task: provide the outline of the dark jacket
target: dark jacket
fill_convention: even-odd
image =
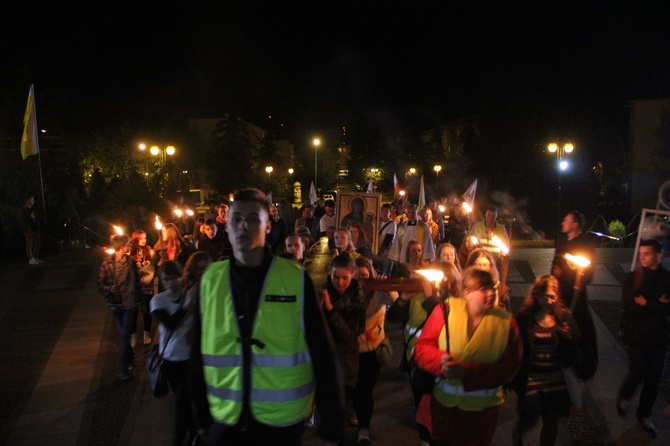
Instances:
[[[558,352],[558,358],[561,365],[565,367],[571,366],[575,366],[580,362],[579,343],[581,335],[573,317],[571,312],[567,309],[564,309],[556,315],[556,330],[554,333],[554,340],[557,346]],[[522,364],[516,376],[509,385],[518,395],[524,395],[525,393],[528,380],[528,372],[530,363],[533,353],[535,315],[532,308],[522,308],[517,314],[515,318],[518,324],[523,344],[523,355]],[[572,339],[569,340],[560,335],[557,330],[565,322],[567,322],[572,334]]]
[[[659,298],[665,294],[670,300],[670,272],[660,267],[656,270],[641,268],[633,272],[628,273],[622,289],[622,325],[624,341],[627,345],[658,346],[667,345],[670,332],[670,325],[668,321],[670,314],[670,304],[660,302]],[[635,303],[634,298],[640,295],[647,299],[647,304],[643,306]]]
[[[328,324],[333,334],[337,352],[343,367],[345,382],[347,386],[355,386],[358,374],[359,353],[358,346],[358,336],[364,332],[365,326],[366,303],[364,293],[358,282],[354,279],[344,293],[339,293],[333,286],[328,275],[326,287],[334,309],[325,312]]]
[[[205,252],[209,255],[212,261],[216,261],[223,257],[227,258],[232,255],[232,251],[229,247],[228,240],[223,232],[217,232],[216,236],[211,239],[206,236],[201,240],[198,246],[198,250]]]

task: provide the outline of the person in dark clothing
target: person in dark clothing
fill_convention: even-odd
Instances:
[[[35,200],[33,196],[29,196],[22,210],[22,222],[26,243],[26,252],[28,259],[29,265],[37,265],[44,262],[38,258],[41,241],[39,226],[39,221],[34,206]]]
[[[654,239],[641,241],[638,251],[640,267],[636,271],[628,273],[622,291],[622,305],[623,309],[622,322],[623,335],[629,358],[629,372],[620,389],[616,407],[620,416],[624,416],[627,412],[629,402],[638,386],[642,384],[637,413],[638,422],[646,434],[654,438],[658,435],[651,419],[651,412],[658,392],[663,370],[670,331],[668,319],[670,315],[670,273],[661,266],[662,252],[661,243]]]
[[[222,258],[229,258],[232,252],[228,240],[222,232],[219,232],[219,228],[214,220],[208,219],[203,225],[205,237],[200,242],[198,250],[201,251],[206,252],[213,261],[216,261]]]
[[[555,445],[558,432],[559,418],[569,415],[570,399],[564,376],[563,368],[575,365],[578,356],[577,343],[579,333],[571,313],[562,303],[557,279],[549,274],[537,278],[516,317],[523,343],[523,360],[519,371],[510,386],[519,396],[517,406],[519,418],[513,437],[513,445],[522,445],[522,435],[534,425],[541,416],[542,424],[540,439],[540,445]]]
[[[592,280],[592,267],[579,268],[572,264],[566,259],[565,255],[582,256],[593,262],[594,258],[594,243],[582,233],[585,223],[584,215],[577,211],[570,211],[564,218],[561,224],[561,233],[566,235],[557,240],[551,274],[555,276],[559,281],[563,301],[566,307],[571,308],[577,325],[581,333],[581,358],[575,369],[577,376],[581,379],[590,379],[595,375],[598,365],[597,337],[594,323],[589,310],[586,287]],[[579,274],[583,274],[579,295],[574,296],[574,288]]]
[[[270,205],[270,217],[271,229],[266,235],[266,244],[270,249],[273,254],[277,254],[278,248],[283,244],[286,231],[286,227],[284,221],[280,217],[278,213],[276,205]]]
[[[269,205],[266,195],[255,189],[243,189],[236,194],[230,208],[230,218],[227,225],[233,249],[233,258],[211,264],[201,281],[200,296],[194,316],[191,362],[191,386],[197,421],[208,445],[300,445],[304,422],[312,413],[311,404],[314,396],[322,418],[318,431],[324,443],[334,445],[342,439],[342,427],[344,420],[344,395],[340,370],[332,338],[328,330],[311,280],[296,262],[273,256],[265,244],[265,235],[270,228]]]
[[[352,400],[359,373],[359,336],[365,333],[366,313],[366,299],[362,288],[355,278],[355,264],[353,258],[347,253],[337,255],[333,258],[330,271],[325,288],[320,291],[322,303],[328,324],[333,334],[338,355],[344,371],[345,387],[348,402]],[[358,444],[370,444],[369,424],[360,431]]]
[[[131,341],[136,331],[137,315],[137,304],[142,298],[142,289],[136,264],[129,256],[131,246],[130,239],[127,235],[117,235],[112,237],[111,243],[114,253],[106,257],[100,266],[97,286],[98,292],[103,296],[111,311],[120,333],[120,344],[119,379],[124,380],[130,379],[134,358],[134,352]]]

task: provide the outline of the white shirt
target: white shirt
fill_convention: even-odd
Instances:
[[[321,232],[326,232],[329,227],[337,227],[336,217],[335,214],[332,217],[327,214],[324,214],[320,219],[319,225],[320,231]]]
[[[388,250],[390,250],[390,245],[386,252],[382,252],[382,244],[385,239],[387,234],[392,234],[394,239],[395,237],[397,225],[393,220],[390,219],[386,222],[381,220],[379,225],[380,231],[378,241],[378,255],[388,255]]]
[[[163,357],[170,361],[185,361],[189,359],[191,346],[189,337],[186,337],[193,327],[193,319],[192,315],[186,315],[178,327],[174,331],[170,337],[167,347],[165,346],[165,342],[170,334],[170,329],[159,323],[160,338],[159,353],[164,351]],[[167,290],[154,296],[150,301],[150,311],[163,310],[172,316],[181,306],[180,295],[176,292]]]

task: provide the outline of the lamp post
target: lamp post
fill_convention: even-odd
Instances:
[[[291,175],[292,176],[294,172],[294,169],[293,168],[289,168],[288,171],[289,175]]]
[[[271,173],[273,172],[273,168],[272,166],[269,166],[265,167],[265,170],[268,174],[268,178],[271,179]]]
[[[165,176],[165,169],[167,162],[168,156],[173,156],[176,152],[175,147],[171,145],[163,147],[160,147],[156,145],[152,145],[150,150],[151,155],[159,157],[159,164],[161,167],[161,195],[165,206],[165,185],[166,181]]]
[[[318,173],[318,146],[319,148],[321,142],[319,138],[315,138],[313,141],[314,149],[315,147],[314,168],[314,185],[318,192],[318,189],[317,179]]]
[[[442,166],[440,165],[435,165],[433,168],[433,169],[436,173],[436,183],[439,179],[439,173],[442,169]]]
[[[572,153],[574,149],[574,145],[569,142],[561,146],[554,142],[548,144],[547,149],[551,154],[556,153],[558,184],[557,192],[558,190],[557,209],[557,222],[559,222],[557,237],[560,233],[560,223],[562,215],[561,208],[561,202],[562,186],[561,179],[562,171],[566,170],[569,165],[567,161],[563,159],[566,154]]]
[[[146,181],[146,185],[148,189],[149,184],[149,180],[148,175],[149,177],[148,168],[148,162],[146,158],[145,159],[145,170],[144,174]],[[140,143],[138,146],[139,150],[143,152],[146,150],[146,146],[144,143]]]

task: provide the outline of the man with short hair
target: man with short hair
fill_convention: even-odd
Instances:
[[[554,259],[551,274],[557,278],[561,287],[561,297],[567,307],[572,309],[574,317],[582,335],[580,345],[582,352],[582,359],[575,369],[577,376],[581,379],[589,379],[595,375],[598,364],[597,335],[594,323],[589,309],[586,289],[592,278],[592,267],[579,268],[569,262],[565,255],[582,256],[593,262],[594,258],[594,245],[582,232],[585,224],[585,217],[581,212],[571,211],[566,214],[561,224],[561,231],[563,235],[557,239]],[[574,290],[578,274],[582,275],[579,295],[575,295]]]
[[[403,263],[407,261],[407,248],[410,241],[415,240],[421,244],[423,249],[423,254],[422,259],[429,262],[435,260],[435,250],[432,241],[429,227],[422,221],[418,219],[418,210],[416,205],[410,204],[407,208],[407,221],[399,225],[393,242],[388,257],[391,260],[398,263]]]
[[[628,273],[622,289],[622,326],[629,359],[629,372],[620,389],[616,405],[617,411],[621,417],[626,414],[629,401],[641,383],[642,387],[636,415],[638,422],[646,434],[652,437],[658,436],[650,417],[658,391],[663,371],[670,332],[670,325],[668,321],[670,314],[670,273],[661,266],[662,248],[659,240],[641,240],[638,250],[639,267],[636,271]]]
[[[206,237],[201,240],[197,250],[205,252],[210,255],[210,258],[213,262],[219,260],[223,257],[229,257],[231,253],[230,245],[229,242],[222,232],[219,233],[218,226],[214,220],[208,219],[203,224],[203,231]]]
[[[210,200],[209,203],[209,209],[208,209],[204,212],[203,217],[205,220],[210,219],[215,220],[218,215],[217,209],[216,206],[217,204],[215,200]]]
[[[201,282],[198,308],[194,316],[191,368],[194,402],[199,425],[208,428],[207,445],[296,446],[300,444],[305,421],[312,413],[312,404],[315,397],[321,417],[319,433],[325,444],[335,444],[341,440],[344,417],[344,396],[341,373],[332,338],[328,329],[311,279],[294,261],[274,256],[265,245],[265,235],[270,230],[269,204],[265,195],[257,189],[244,189],[237,192],[231,205],[228,229],[233,249],[233,258],[210,265]]]
[[[319,236],[325,236],[327,232],[329,227],[334,226],[336,227],[337,225],[335,210],[335,204],[334,200],[328,200],[324,201],[324,206],[325,212],[319,220],[319,225],[320,229]]]
[[[397,225],[391,218],[391,214],[393,207],[390,203],[386,203],[381,206],[380,214],[379,235],[378,255],[384,257],[388,256],[389,251],[396,234]]]
[[[475,235],[484,249],[488,250],[498,261],[501,255],[501,247],[497,244],[493,242],[493,237],[496,236],[507,246],[509,246],[509,239],[504,226],[497,221],[498,213],[497,207],[493,206],[489,206],[486,208],[484,220],[479,220],[475,222],[470,230],[470,235]],[[497,268],[501,268],[499,264]]]
[[[297,232],[298,227],[302,226],[306,226],[309,230],[311,235],[318,240],[319,234],[320,234],[319,219],[314,217],[314,207],[310,204],[306,204],[302,212],[302,217],[296,220],[294,227],[294,231]]]
[[[302,238],[300,234],[295,233],[291,233],[286,237],[285,242],[285,252],[291,254],[292,258],[299,263],[303,263],[305,259],[304,258],[305,245]]]
[[[432,212],[432,218],[434,222],[438,225],[438,239],[435,244],[441,243],[445,238],[444,213],[440,209],[438,205],[438,201],[436,199],[432,199],[428,202],[428,206]]]

